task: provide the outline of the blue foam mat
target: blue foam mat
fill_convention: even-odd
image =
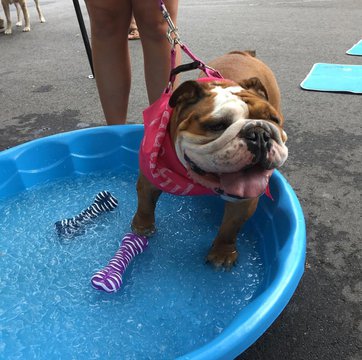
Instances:
[[[354,45],[348,50],[347,49],[346,54],[351,55],[358,56],[362,56],[362,40],[361,40]]]
[[[335,64],[321,63],[315,63],[309,73],[300,85],[303,89],[308,90],[335,92],[349,92],[358,94],[362,93],[362,65]]]

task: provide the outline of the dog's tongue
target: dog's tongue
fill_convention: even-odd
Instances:
[[[265,170],[258,166],[255,166],[251,168],[246,170],[233,173],[225,173],[220,176],[220,187],[222,191],[226,194],[237,196],[244,198],[250,198],[259,196],[265,192],[268,184],[269,183],[269,179],[273,172],[273,170]]]
[[[274,170],[266,170],[257,165],[252,168],[231,173],[225,173],[217,175],[210,173],[199,174],[188,167],[188,175],[196,182],[206,187],[217,191],[221,190],[223,194],[243,198],[250,198],[257,197],[265,193],[270,196],[268,188],[269,180]]]

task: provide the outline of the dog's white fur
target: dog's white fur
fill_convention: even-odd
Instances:
[[[22,26],[21,13],[22,12],[24,17],[25,25],[23,29],[24,32],[30,32],[30,21],[28,9],[26,2],[26,0],[1,0],[6,20],[5,34],[8,35],[12,33],[12,24],[10,14],[10,4],[14,4],[16,6],[17,14],[17,20],[16,26]],[[40,22],[46,22],[39,5],[39,0],[34,0],[39,17]]]

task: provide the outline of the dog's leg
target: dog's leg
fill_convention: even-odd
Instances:
[[[19,3],[21,7],[24,17],[25,27],[24,25],[23,32],[29,32],[30,30],[30,21],[28,9],[26,4],[26,0],[19,0]]]
[[[39,5],[39,0],[34,0],[36,7],[39,17],[40,22],[42,23],[46,22],[46,21],[43,15]]]
[[[138,203],[137,211],[132,221],[132,231],[140,235],[150,236],[156,231],[155,224],[155,210],[158,199],[162,192],[162,191],[157,188],[150,183],[143,174],[140,173],[137,183],[137,187]]]
[[[245,200],[238,202],[226,202],[225,205],[224,215],[220,229],[207,256],[207,261],[218,267],[224,266],[224,267],[229,268],[233,266],[237,259],[238,255],[236,247],[236,241],[238,233],[240,229],[248,219],[252,216],[256,209],[258,202],[258,198],[254,198],[252,199]]]
[[[17,16],[17,20],[16,25],[17,27],[21,27],[22,25],[21,12],[21,8],[18,2],[14,2],[14,4],[16,8]]]
[[[10,14],[10,9],[9,2],[6,0],[2,0],[2,5],[3,7],[6,20],[6,26],[4,34],[8,35],[12,33],[12,24]]]

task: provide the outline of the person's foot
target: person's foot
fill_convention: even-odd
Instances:
[[[130,28],[129,31],[128,36],[128,40],[136,40],[140,39],[140,37],[139,32],[137,28]]]

